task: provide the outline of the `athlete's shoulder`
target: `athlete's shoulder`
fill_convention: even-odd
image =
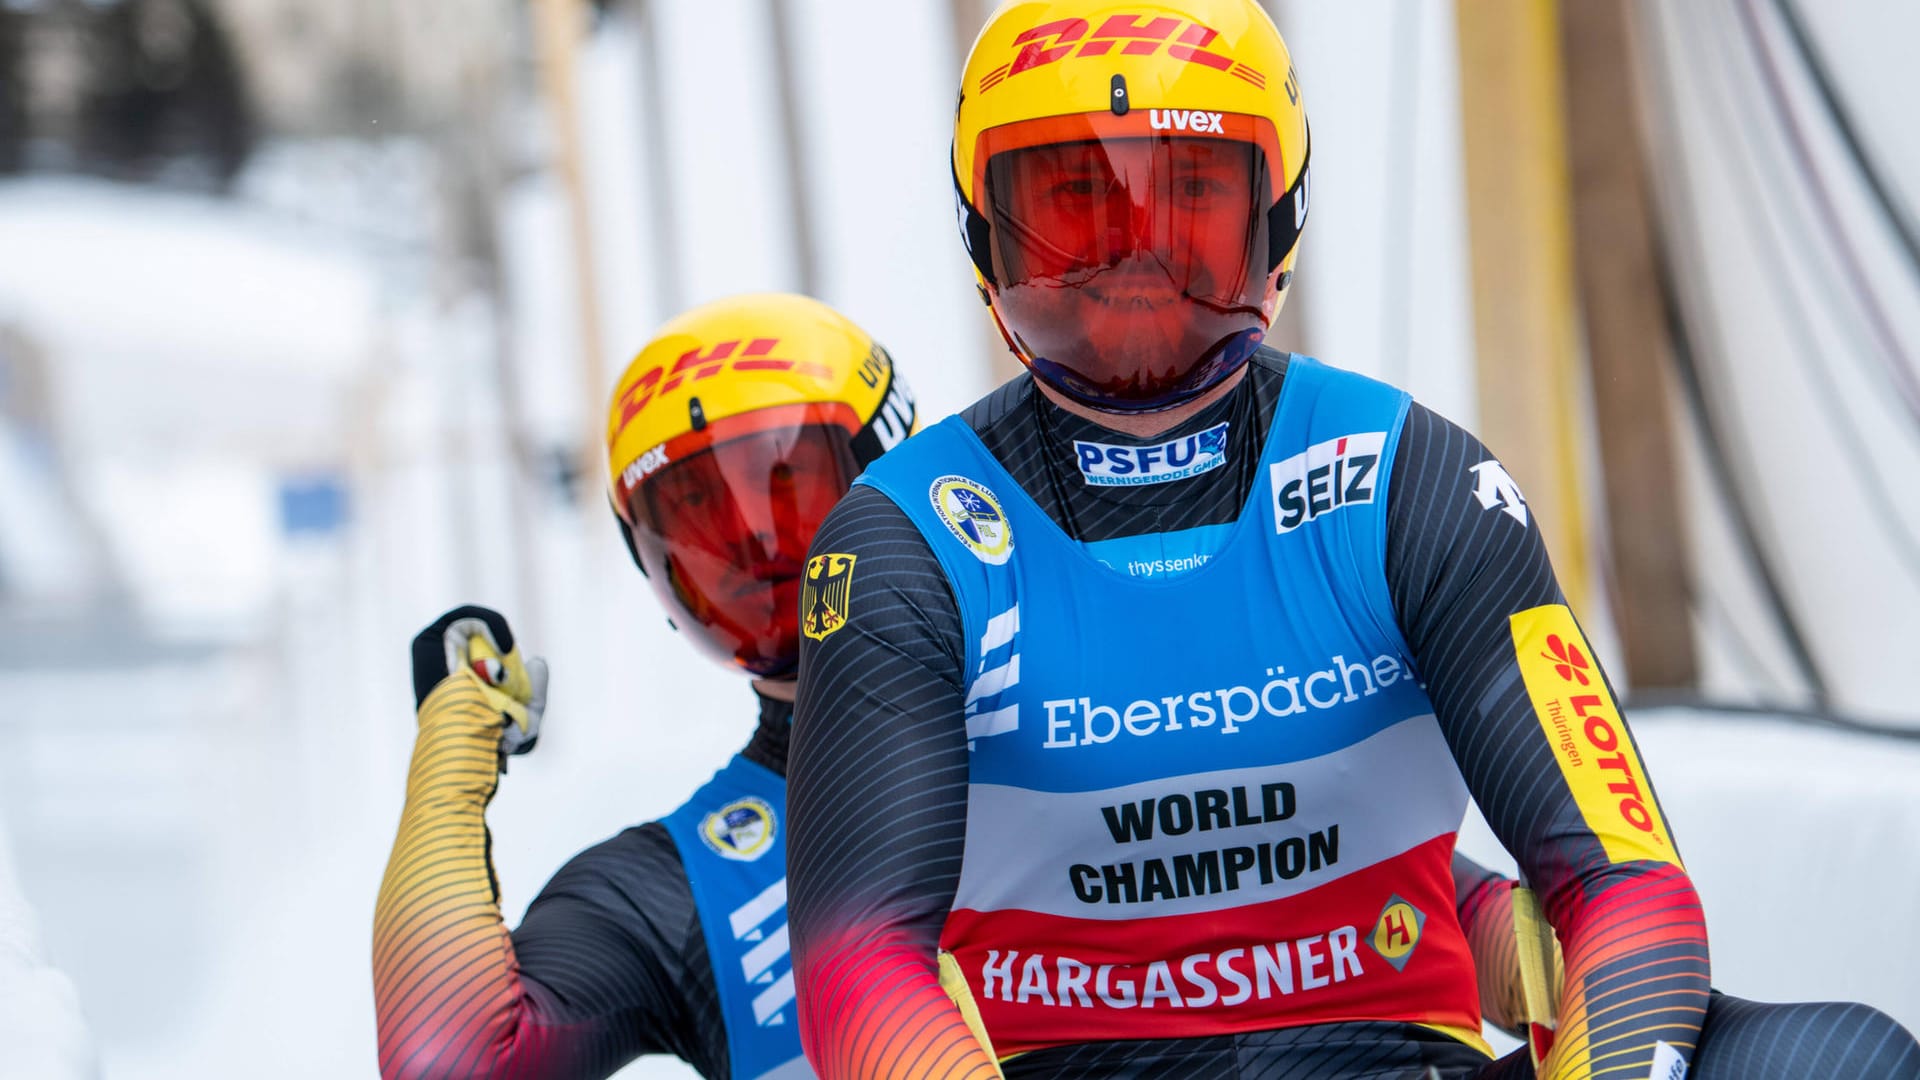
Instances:
[[[576,854],[559,869],[535,897],[514,937],[518,948],[537,949],[549,942],[573,941],[584,935],[597,940],[612,932],[626,946],[645,941],[648,952],[669,953],[678,950],[693,909],[693,897],[677,847],[662,822],[633,826]]]
[[[1388,506],[1386,576],[1405,635],[1418,652],[1434,642],[1461,640],[1471,626],[1504,626],[1507,615],[1561,599],[1537,521],[1514,479],[1481,441],[1459,425],[1416,403],[1409,409],[1396,450]]]
[[[1262,345],[1256,349],[1249,362],[1250,376],[1256,380],[1271,376],[1283,378],[1289,366],[1297,358],[1295,354],[1266,345]]]
[[[576,893],[583,889],[593,893],[604,887],[624,892],[623,884],[637,878],[654,879],[664,875],[678,880],[680,891],[685,891],[684,866],[674,841],[662,821],[653,821],[626,829],[577,853],[555,874],[541,895],[560,887]]]
[[[1409,408],[1396,451],[1394,497],[1410,510],[1412,503],[1431,503],[1408,516],[1411,520],[1438,523],[1447,519],[1467,519],[1498,509],[1524,531],[1533,524],[1518,486],[1492,452],[1470,431],[1415,401]]]
[[[1339,387],[1352,391],[1376,394],[1386,399],[1401,398],[1411,402],[1411,395],[1398,385],[1344,366],[1337,362],[1299,353],[1270,355],[1274,351],[1263,348],[1255,353],[1253,366],[1262,370],[1296,374],[1301,379],[1318,385]]]
[[[1017,422],[1029,406],[1029,400],[1035,391],[1031,374],[1022,371],[958,413],[964,423],[985,441],[1002,425]]]
[[[953,482],[987,492],[983,484],[992,484],[1004,478],[1005,466],[963,415],[954,415],[917,433],[870,465],[853,486],[856,492],[865,487],[879,490],[911,519],[924,520],[928,514],[942,515],[943,485]],[[988,426],[987,433],[1006,432],[1025,417],[1024,413],[1014,412]],[[865,514],[873,512],[871,502],[843,500],[842,507]]]
[[[909,515],[891,496],[874,484],[854,484],[822,521],[810,546],[810,559],[832,554],[852,554],[863,557],[897,550],[901,547],[925,549],[925,541]]]

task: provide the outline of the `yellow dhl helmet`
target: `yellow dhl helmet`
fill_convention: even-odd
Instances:
[[[1175,406],[1207,391],[1246,362],[1285,300],[1308,203],[1309,128],[1286,45],[1266,13],[1252,0],[1010,0],[990,17],[965,64],[951,158],[962,232],[987,300],[1008,344],[1036,376],[1078,402],[1110,412],[1151,411]]]
[[[854,323],[820,302],[793,294],[739,296],[693,309],[667,323],[622,373],[610,404],[607,431],[609,493],[633,556],[680,628],[705,651],[759,678],[784,678],[797,670],[799,591],[809,545],[824,517],[866,465],[911,433],[916,425],[913,397],[885,351]]]

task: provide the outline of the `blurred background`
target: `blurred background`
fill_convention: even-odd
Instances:
[[[755,706],[743,680],[691,658],[629,562],[606,509],[599,441],[611,380],[657,324],[686,306],[744,290],[803,290],[836,305],[890,347],[931,421],[964,405],[1016,370],[985,317],[953,225],[947,151],[959,62],[987,11],[981,0],[0,0],[0,868],[0,1044],[49,1039],[111,1079],[375,1075],[368,945],[373,900],[400,806],[413,726],[405,645],[420,625],[459,601],[497,606],[555,670],[540,752],[516,762],[488,816],[509,922],[571,852],[678,805],[751,731]],[[1485,438],[1528,494],[1576,606],[1631,704],[1637,733],[1707,907],[1717,986],[1759,999],[1864,999],[1920,1029],[1920,393],[1920,91],[1920,6],[1898,0],[1275,0],[1314,122],[1313,209],[1293,298],[1272,341],[1397,383]],[[1469,822],[1462,846],[1494,865],[1512,866],[1482,824]],[[691,1076],[679,1062],[646,1061],[622,1076]]]

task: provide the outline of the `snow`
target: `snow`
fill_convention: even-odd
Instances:
[[[85,1080],[97,1076],[97,1063],[72,981],[48,964],[34,915],[21,894],[8,849],[4,819],[0,817],[0,1046],[5,1046],[9,1074],[41,1080]]]

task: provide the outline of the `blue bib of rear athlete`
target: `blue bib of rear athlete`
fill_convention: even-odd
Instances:
[[[788,943],[784,841],[784,778],[738,755],[686,803],[663,821],[678,848],[700,918],[727,1032],[731,1076],[743,1080],[812,1078],[802,1054],[794,1005],[795,993]]]
[[[942,422],[883,457],[860,480],[886,493],[917,524],[946,571],[967,632],[966,732],[971,753],[966,845],[957,896],[941,942],[960,962],[998,1051],[1119,1038],[1195,1036],[1342,1019],[1411,1019],[1456,1031],[1479,1028],[1472,969],[1453,912],[1449,858],[1466,795],[1398,629],[1384,574],[1387,483],[1408,397],[1384,385],[1298,357],[1290,364],[1249,501],[1233,523],[1084,544],[1071,539],[1022,491],[961,420]]]

